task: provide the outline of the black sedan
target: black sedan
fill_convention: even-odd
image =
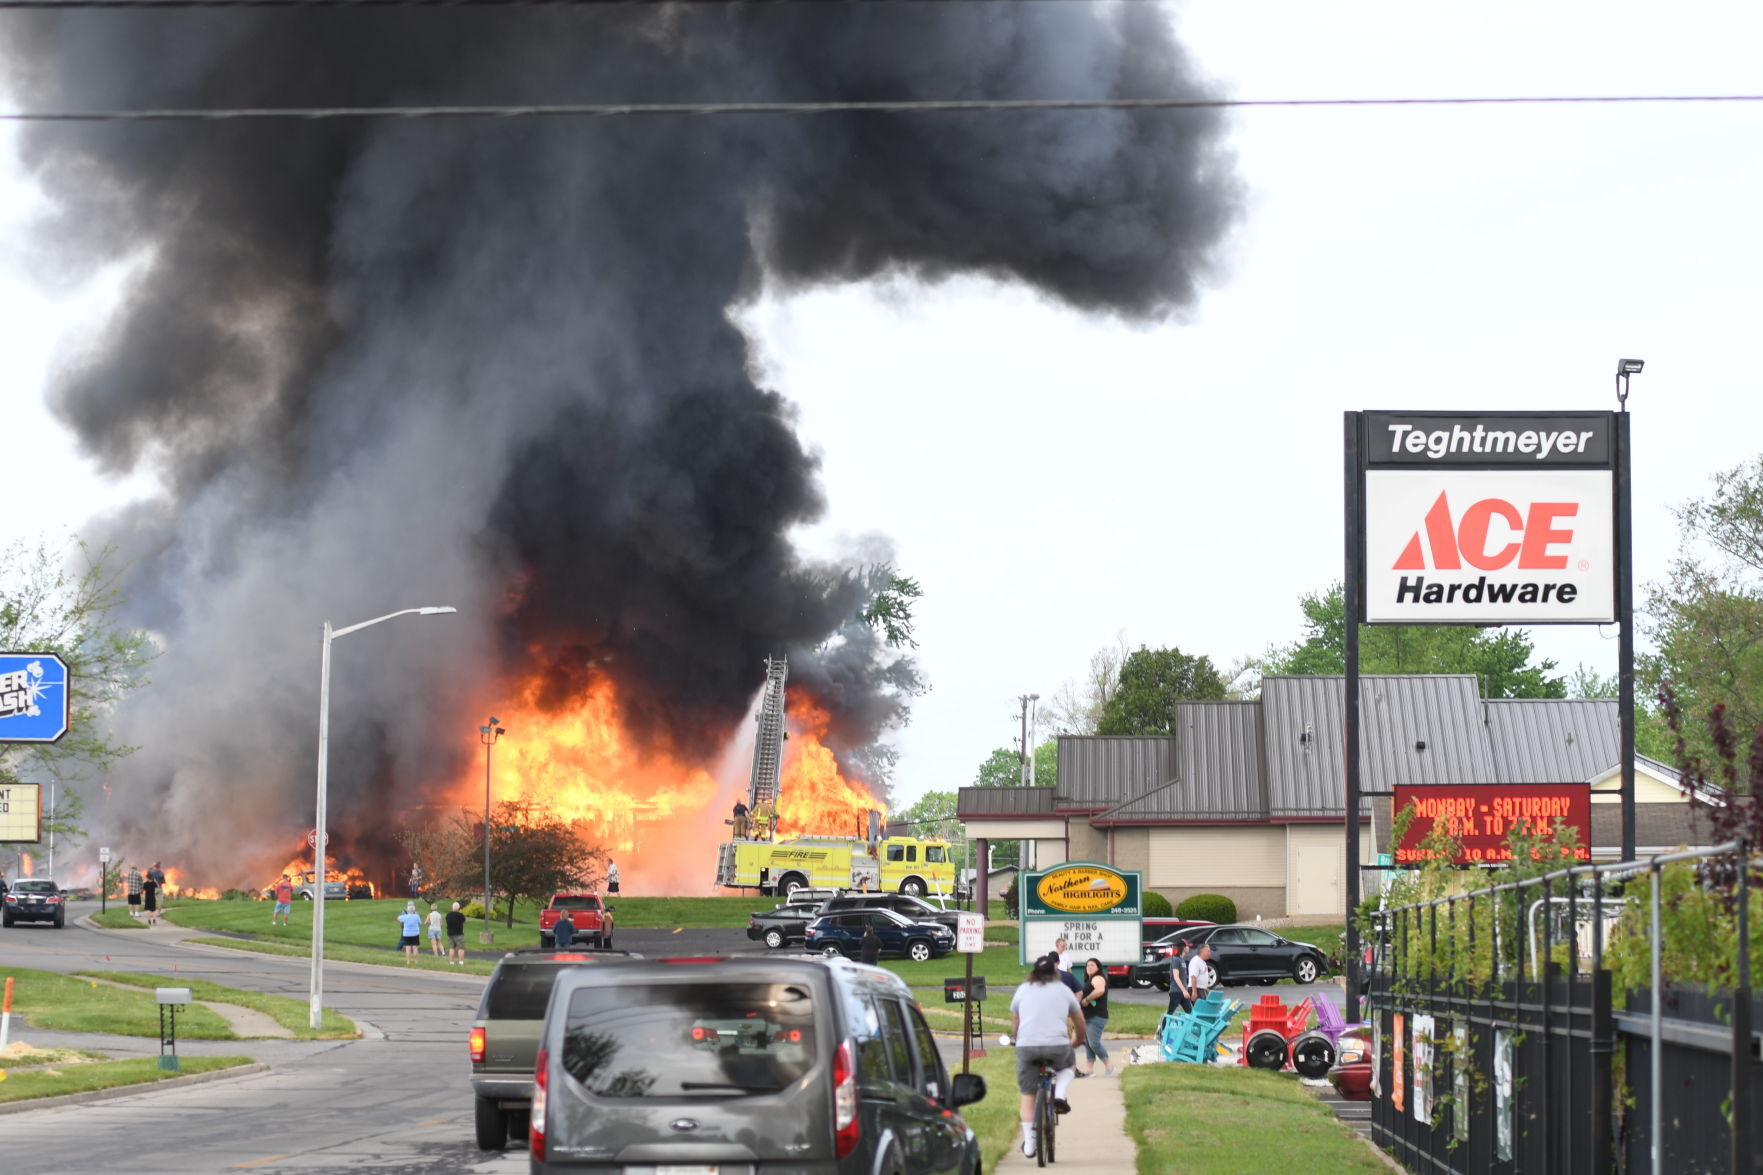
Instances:
[[[821,903],[817,901],[785,903],[768,912],[751,914],[746,931],[748,939],[764,942],[770,949],[778,949],[789,943],[804,941],[807,924],[818,916]]]
[[[1164,974],[1163,985],[1167,983],[1168,955],[1159,959],[1149,958],[1149,952],[1185,939],[1192,943],[1195,953],[1204,945],[1212,946],[1210,987],[1253,981],[1269,983],[1288,977],[1300,983],[1311,983],[1327,970],[1327,957],[1323,951],[1311,944],[1288,940],[1252,924],[1191,928],[1177,932],[1149,948],[1145,967],[1157,967],[1160,962]]]
[[[805,943],[810,952],[833,956],[859,957],[866,928],[873,927],[882,944],[880,954],[887,956],[903,956],[919,962],[946,955],[954,948],[954,933],[946,927],[935,923],[913,922],[889,910],[872,909],[839,913],[821,917],[808,924]]]
[[[5,895],[0,921],[7,928],[20,921],[45,921],[60,929],[65,923],[65,906],[63,897],[52,880],[27,878],[15,881]]]

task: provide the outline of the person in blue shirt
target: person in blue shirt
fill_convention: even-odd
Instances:
[[[407,966],[413,966],[417,964],[423,920],[421,915],[417,913],[414,902],[408,902],[403,913],[398,916]]]
[[[566,907],[560,914],[558,921],[553,926],[554,945],[559,948],[571,947],[573,943],[575,927],[571,913]]]

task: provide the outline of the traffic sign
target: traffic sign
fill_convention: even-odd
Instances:
[[[66,665],[59,656],[48,652],[0,653],[0,742],[49,743],[57,741],[67,733],[70,723],[69,675]]]
[[[108,863],[111,859],[111,849],[106,846],[99,849],[99,858],[102,863]]]
[[[317,829],[311,829],[308,833],[306,840],[309,847],[317,848]],[[327,831],[325,838],[325,844],[328,849],[329,835]]]
[[[962,912],[957,915],[956,951],[960,953],[976,954],[983,952],[984,916],[978,913]]]

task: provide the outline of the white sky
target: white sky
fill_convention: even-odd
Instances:
[[[1636,582],[1659,579],[1678,544],[1670,507],[1708,490],[1709,476],[1763,450],[1759,368],[1751,354],[1763,248],[1763,103],[1481,108],[1242,110],[1231,114],[1231,140],[1248,193],[1247,212],[1192,320],[1146,327],[1089,319],[1017,289],[972,282],[828,289],[746,312],[771,384],[800,406],[800,432],[822,458],[829,518],[801,537],[805,550],[834,554],[871,531],[892,536],[901,568],[924,583],[918,634],[931,688],[902,737],[896,802],[968,782],[981,759],[1013,738],[1016,694],[1050,694],[1121,630],[1132,644],[1173,644],[1225,664],[1298,634],[1297,596],[1341,576],[1341,411],[1349,409],[1602,409],[1614,406],[1612,371],[1622,355],[1647,360],[1634,385]],[[1207,0],[1172,9],[1199,65],[1236,97],[1758,93],[1763,9],[1753,3],[1339,3]],[[22,276],[30,199],[4,138],[0,146],[0,355],[11,508],[0,515],[0,542],[69,526],[144,486],[107,484],[82,462],[40,404],[45,371],[71,332],[96,330],[102,298],[51,296]],[[1609,673],[1616,667],[1614,629],[1535,629],[1542,654]]]

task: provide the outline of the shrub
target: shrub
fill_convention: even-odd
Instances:
[[[1231,923],[1237,921],[1238,915],[1234,901],[1223,895],[1202,893],[1188,896],[1176,908],[1176,916],[1186,919],[1204,920],[1219,923]]]
[[[484,915],[482,903],[474,900],[462,906],[461,911],[468,919],[482,919]],[[504,918],[506,911],[505,906],[499,905],[493,908],[490,916],[492,920]]]
[[[1172,917],[1172,909],[1171,904],[1165,896],[1155,892],[1147,892],[1142,903],[1142,912],[1144,917]]]

